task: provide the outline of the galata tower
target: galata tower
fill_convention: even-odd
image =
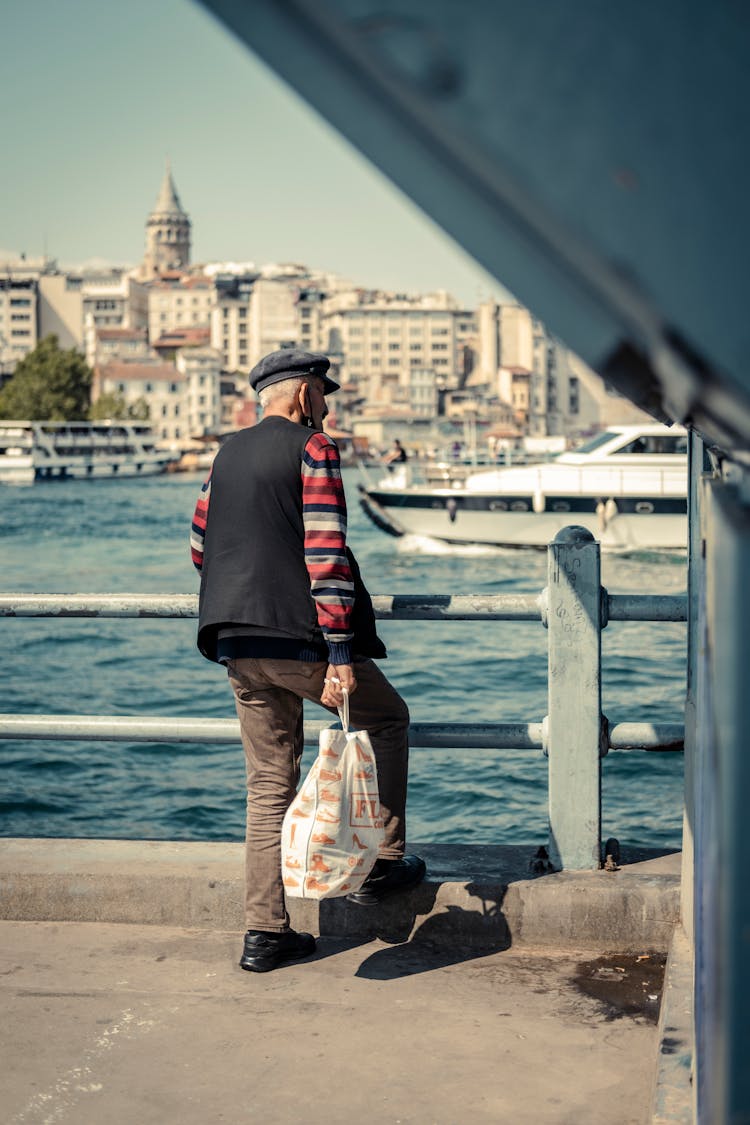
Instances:
[[[172,177],[170,165],[168,161],[157,202],[147,221],[146,228],[146,249],[143,272],[146,278],[153,278],[166,271],[187,269],[190,259],[191,221],[181,205]]]

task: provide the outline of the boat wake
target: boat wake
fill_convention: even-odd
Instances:
[[[426,536],[416,535],[405,535],[397,540],[396,549],[399,554],[414,555],[432,555],[470,557],[485,556],[498,556],[518,553],[518,549],[484,544],[453,544]]]

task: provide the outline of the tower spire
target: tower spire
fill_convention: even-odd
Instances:
[[[156,205],[152,214],[185,214],[180,201],[172,175],[170,158],[166,157],[165,171]]]

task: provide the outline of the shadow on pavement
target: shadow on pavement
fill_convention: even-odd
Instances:
[[[452,903],[436,903],[439,887],[435,884],[424,884],[405,895],[394,896],[375,907],[360,907],[341,900],[329,900],[321,904],[321,934],[336,939],[336,933],[346,933],[354,939],[346,943],[349,948],[377,939],[387,943],[391,948],[380,949],[364,960],[356,973],[358,977],[383,980],[400,978],[475,959],[511,947],[510,933],[501,907],[506,888],[467,883],[463,890],[478,901],[476,910]]]

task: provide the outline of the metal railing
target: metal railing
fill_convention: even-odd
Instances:
[[[372,597],[378,620],[498,621],[541,620],[548,632],[548,714],[539,722],[471,723],[411,723],[409,734],[412,747],[518,749],[542,750],[549,759],[549,857],[554,868],[593,869],[601,864],[601,760],[610,749],[683,750],[684,725],[631,722],[610,723],[601,711],[601,631],[611,620],[686,622],[687,596],[663,595],[611,595],[601,586],[599,545],[587,529],[570,526],[559,533],[548,549],[548,584],[540,595],[397,595]],[[0,714],[0,739],[237,744],[241,738],[237,719],[69,715],[18,715]],[[0,594],[0,618],[196,618],[199,600],[193,595],[102,595]],[[317,720],[304,723],[305,744],[317,745],[320,730],[336,725],[333,720]]]

